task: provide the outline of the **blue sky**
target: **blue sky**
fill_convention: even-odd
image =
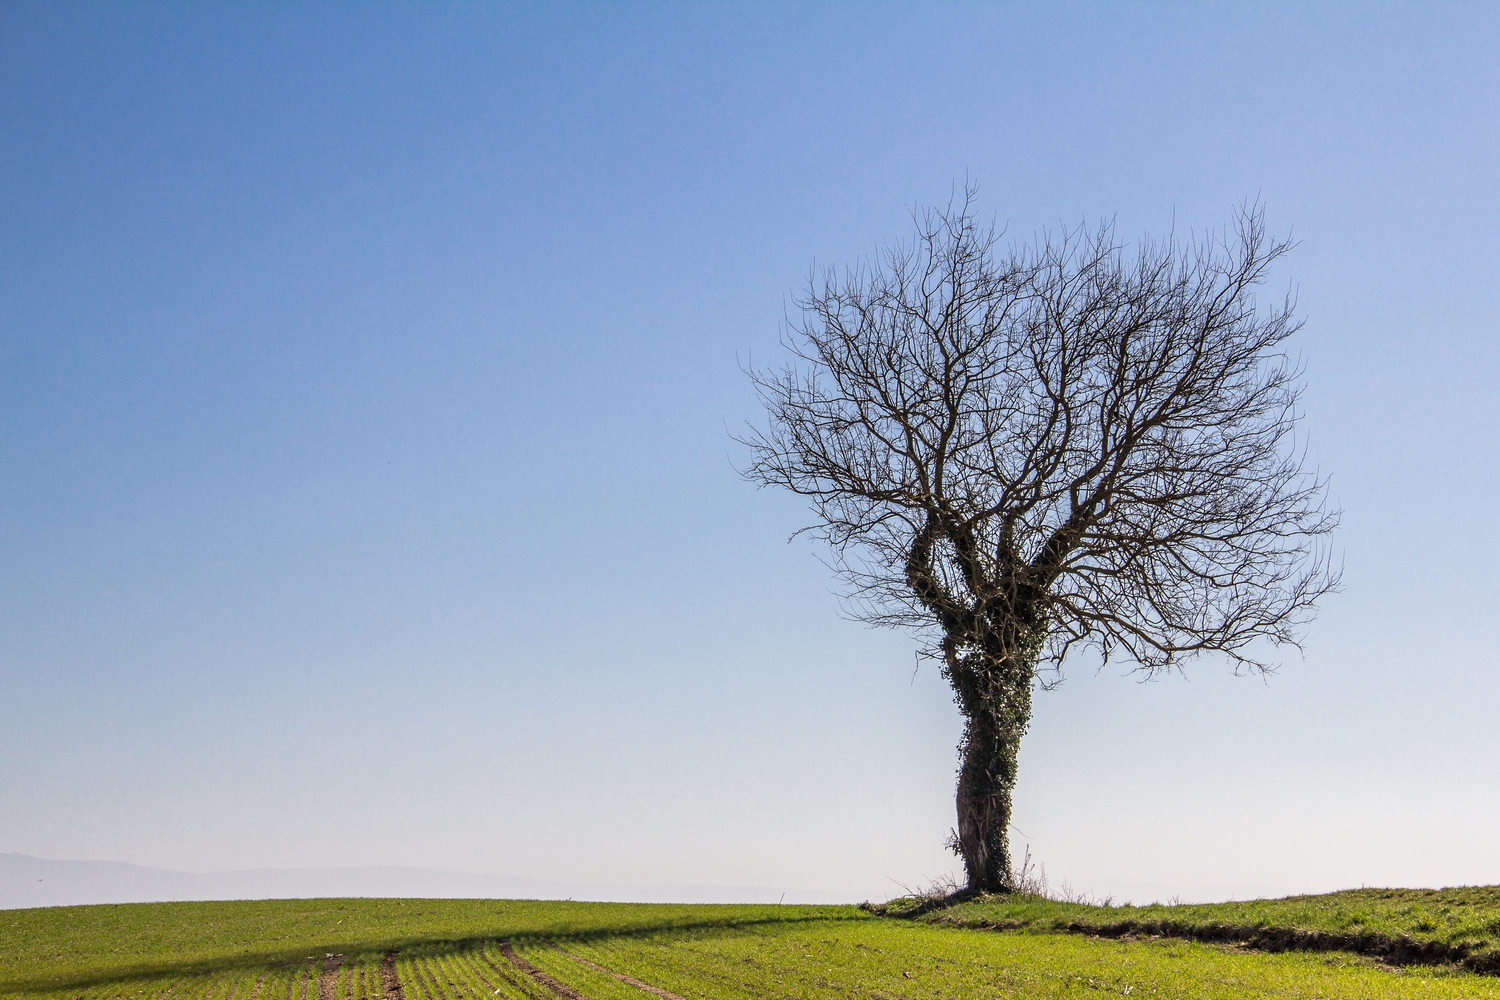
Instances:
[[[1484,5],[0,5],[0,850],[196,869],[397,863],[583,882],[769,884],[877,895],[956,869],[946,852],[959,718],[939,677],[914,662],[912,640],[846,621],[813,544],[785,540],[808,516],[796,501],[739,481],[729,431],[758,415],[740,363],[776,360],[783,309],[812,264],[848,262],[905,233],[911,206],[941,202],[967,177],[1014,236],[1108,216],[1125,235],[1220,226],[1247,196],[1302,243],[1276,281],[1300,295],[1308,451],[1344,508],[1345,586],[1273,680],[1236,679],[1216,660],[1149,686],[1080,661],[1061,690],[1039,696],[1017,791],[1018,841],[1076,888],[1233,893],[1500,881],[1500,672],[1494,647],[1500,284],[1500,12]]]

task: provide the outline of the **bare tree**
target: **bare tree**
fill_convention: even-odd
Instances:
[[[1014,890],[1008,835],[1019,744],[1031,717],[1033,687],[1049,686],[1070,650],[1085,648],[1123,659],[1149,678],[1205,651],[1227,654],[1240,672],[1269,670],[1257,650],[1296,642],[1318,599],[1339,585],[1326,543],[1339,518],[1295,445],[1301,370],[1280,348],[1300,328],[1290,296],[1271,308],[1259,307],[1254,292],[1291,244],[1266,236],[1263,210],[1242,206],[1234,225],[1215,238],[1120,245],[1110,224],[1042,236],[1035,244],[1001,247],[1001,234],[976,222],[971,188],[945,210],[914,214],[916,237],[841,273],[830,269],[811,278],[784,341],[795,357],[781,369],[749,371],[768,413],[768,425],[737,438],[753,452],[746,478],[809,497],[818,520],[810,529],[829,544],[859,618],[917,630],[951,686],[966,723],[960,750],[955,849],[964,859],[970,893]]]

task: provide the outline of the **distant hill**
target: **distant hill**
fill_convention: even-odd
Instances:
[[[281,898],[367,897],[563,899],[624,902],[739,903],[844,903],[861,901],[862,897],[847,894],[760,886],[652,885],[579,885],[535,879],[391,866],[338,868],[258,869],[206,873],[193,873],[107,861],[48,860],[15,853],[0,853],[0,909],[108,903]]]

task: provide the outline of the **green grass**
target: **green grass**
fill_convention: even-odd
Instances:
[[[934,910],[916,917],[925,922],[957,927],[1068,931],[1107,936],[1170,936],[1206,941],[1233,941],[1268,950],[1337,949],[1378,956],[1397,963],[1430,962],[1459,964],[1475,971],[1500,972],[1500,887],[1468,887],[1436,890],[1361,889],[1316,896],[1198,905],[1098,906],[1031,898],[997,897]],[[893,914],[911,911],[917,901],[896,901],[884,909]]]
[[[327,981],[336,1000],[381,1000],[380,962],[392,952],[406,1000],[539,1000],[555,996],[505,955],[501,942],[510,942],[520,960],[593,1000],[649,1000],[651,995],[617,978],[623,975],[695,1000],[745,1000],[749,998],[1156,997],[1500,998],[1500,979],[1431,965],[1392,970],[1367,957],[1334,951],[1264,954],[1228,945],[1175,939],[1133,940],[1056,932],[1056,918],[1066,911],[1003,911],[998,900],[948,911],[949,922],[879,918],[853,907],[683,906],[454,900],[293,900],[123,905],[0,911],[0,998],[120,1000],[317,1000],[326,955],[344,955],[342,966]],[[1424,918],[1392,896],[1381,911],[1393,927]],[[997,919],[1025,924],[1007,933],[951,925],[956,918],[995,923]],[[1408,900],[1432,921],[1453,902]]]

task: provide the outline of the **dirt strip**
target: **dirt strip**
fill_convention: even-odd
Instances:
[[[386,1000],[404,1000],[404,995],[400,981],[396,971],[396,964],[397,952],[393,950],[384,954],[379,967],[379,976]]]
[[[614,971],[566,951],[559,946],[554,946],[559,952],[576,962],[661,998],[665,1000],[686,1000],[686,998],[656,986],[651,985],[627,975]]]
[[[341,954],[327,956],[318,979],[318,1000],[337,1000],[337,989],[338,973],[344,962],[345,956]]]
[[[572,987],[560,981],[530,963],[516,954],[509,941],[501,941],[500,950],[505,957],[534,980],[557,995],[572,1000],[587,1000],[589,999]]]

